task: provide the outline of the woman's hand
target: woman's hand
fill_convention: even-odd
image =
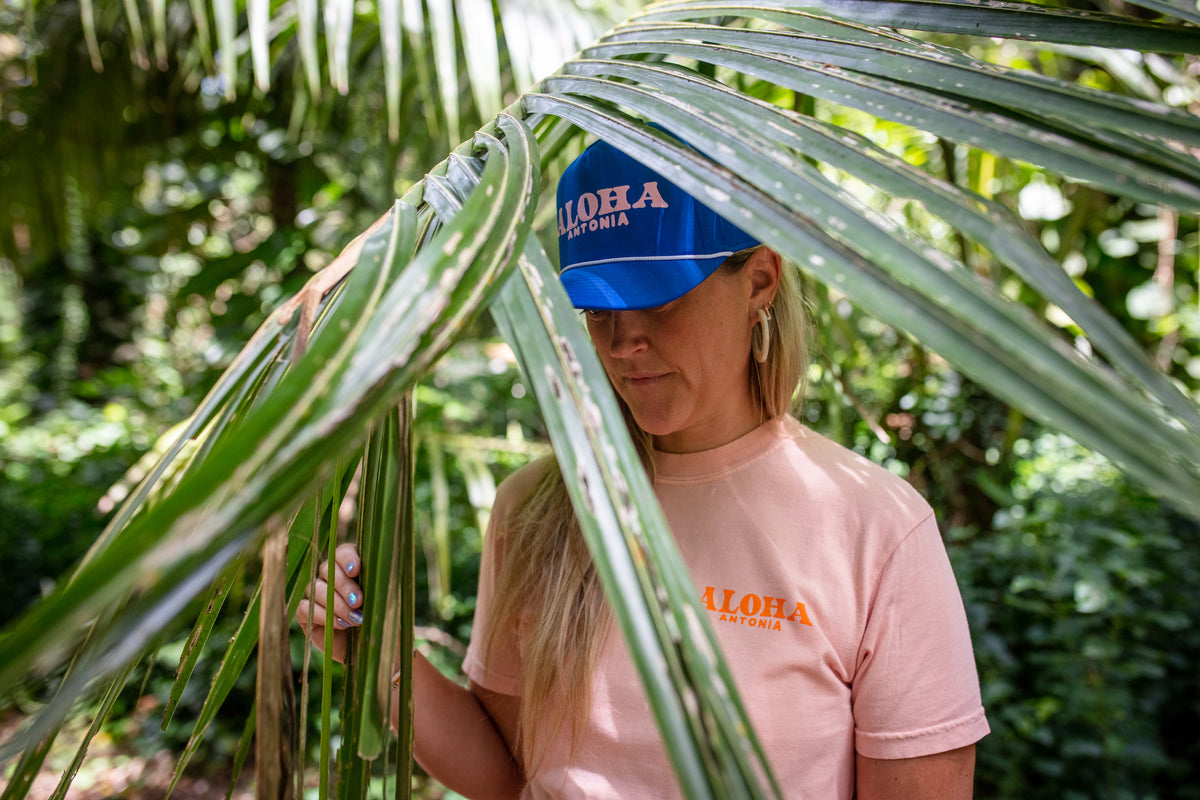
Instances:
[[[360,611],[363,601],[362,589],[355,580],[361,570],[361,562],[353,544],[345,543],[338,546],[335,551],[333,625],[333,646],[329,655],[338,662],[343,662],[346,654],[347,630],[362,624],[362,615]],[[297,621],[318,649],[324,651],[325,637],[328,560],[318,570],[314,590],[309,597],[301,601],[297,610]]]
[[[394,663],[411,663],[413,672],[414,755],[422,766],[447,787],[471,798],[518,798],[526,782],[519,763],[513,754],[519,705],[517,698],[492,693],[472,684],[470,690],[445,676],[419,653],[409,653],[407,659],[396,653]],[[361,561],[354,545],[346,543],[335,549],[333,624],[333,645],[328,655],[341,663],[346,658],[348,631],[362,623],[363,593],[355,578],[361,574]],[[325,650],[328,561],[320,566],[313,591],[297,607],[297,621],[316,647]],[[398,703],[391,703],[391,726],[398,726]]]

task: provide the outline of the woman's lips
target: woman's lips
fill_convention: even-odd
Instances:
[[[666,377],[667,373],[645,372],[636,372],[628,374],[624,377],[624,382],[628,385],[635,388],[649,387]]]

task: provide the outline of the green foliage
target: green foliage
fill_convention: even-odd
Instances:
[[[12,419],[12,427],[0,439],[0,551],[6,555],[0,568],[0,580],[8,589],[0,600],[0,624],[13,619],[64,575],[96,538],[105,518],[99,509],[110,486],[118,482],[145,449],[152,432],[144,422],[139,425],[125,417],[125,408],[111,401],[99,410],[79,401],[43,414],[37,424],[22,424],[23,418]],[[4,406],[0,395],[0,409],[7,409],[16,417],[17,401]]]
[[[498,338],[490,318],[481,322],[445,361],[441,362],[417,391],[415,428],[417,439],[415,502],[418,536],[417,617],[421,624],[442,626],[452,637],[464,642],[469,638],[483,537],[496,487],[509,473],[538,455],[549,452],[533,398],[517,370],[512,350]]]
[[[949,549],[968,611],[992,734],[979,745],[978,796],[1002,798],[1200,798],[1200,752],[1193,734],[1200,719],[1200,684],[1195,667],[1200,655],[1200,638],[1193,623],[1200,611],[1200,557],[1194,545],[1200,527],[1130,487],[1110,464],[1057,435],[1018,440],[1017,452],[1024,456],[1012,485],[995,489],[998,511],[993,529],[961,527],[948,531]]]
[[[1191,622],[1200,614],[1200,556],[1195,549],[1198,524],[1133,486],[1111,462],[1024,418],[916,344],[818,287],[809,287],[816,319],[816,354],[802,416],[809,424],[905,476],[930,499],[940,520],[969,616],[991,734],[978,745],[977,797],[1004,800],[1024,798],[1122,800],[1137,798],[1194,798],[1200,796],[1200,755],[1192,733],[1200,722],[1200,641]],[[1121,306],[1125,294],[1118,290],[1099,299]]]

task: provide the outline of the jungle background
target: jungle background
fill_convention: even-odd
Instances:
[[[352,89],[307,98],[296,61],[280,56],[270,91],[243,91],[230,101],[222,85],[171,47],[146,48],[117,9],[100,16],[95,33],[102,62],[92,63],[76,2],[42,4],[35,21],[24,1],[0,2],[0,586],[0,628],[14,618],[77,562],[167,432],[187,416],[263,319],[483,119],[471,91],[458,86],[452,115],[443,96],[411,100],[397,138],[389,139],[372,47],[359,48]],[[799,415],[809,425],[907,477],[935,506],[966,604],[992,733],[978,747],[977,798],[1200,798],[1200,556],[1197,523],[1140,490],[1102,457],[1020,415],[904,336],[863,314],[836,292],[806,280],[815,326],[814,358]],[[1200,237],[1195,219],[1126,201],[837,107],[820,103],[810,110],[856,128],[913,163],[1005,201],[1020,214],[1081,286],[1136,336],[1163,369],[1200,398]],[[417,392],[417,526],[422,542],[417,614],[425,650],[449,670],[457,665],[469,635],[483,526],[494,487],[508,472],[546,449],[544,429],[508,348],[486,317],[436,368]],[[156,797],[156,765],[187,742],[187,725],[160,727],[158,717],[186,631],[128,687],[74,789],[77,797]],[[1200,62],[1117,56],[1102,63],[1080,49],[1034,56],[1017,42],[990,40],[990,59],[1192,109],[1200,104]],[[219,783],[244,722],[253,675],[248,675],[243,706],[233,697],[193,763],[191,773]],[[1007,290],[1008,276],[948,230],[932,234]],[[580,18],[600,32],[625,6],[580,2]],[[0,737],[38,703],[31,695],[0,710]],[[167,5],[166,36],[187,37],[190,18]],[[423,796],[440,797],[441,789],[418,778]],[[775,100],[800,108],[807,100],[789,95]],[[1033,308],[1055,323],[1055,307]],[[523,88],[505,76],[505,95]]]

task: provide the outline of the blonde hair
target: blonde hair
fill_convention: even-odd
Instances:
[[[533,774],[557,730],[566,723],[575,742],[585,725],[594,671],[607,637],[611,621],[600,582],[569,499],[561,470],[550,464],[504,525],[505,555],[491,605],[486,649],[517,646],[521,653],[520,698],[517,753],[528,775]],[[784,261],[772,311],[769,355],[761,365],[750,356],[752,393],[764,421],[787,414],[807,366],[807,322],[794,268]],[[617,397],[630,433],[652,481],[654,476],[651,438],[637,426],[627,406]],[[732,275],[743,268],[758,247],[734,253],[719,268]]]

